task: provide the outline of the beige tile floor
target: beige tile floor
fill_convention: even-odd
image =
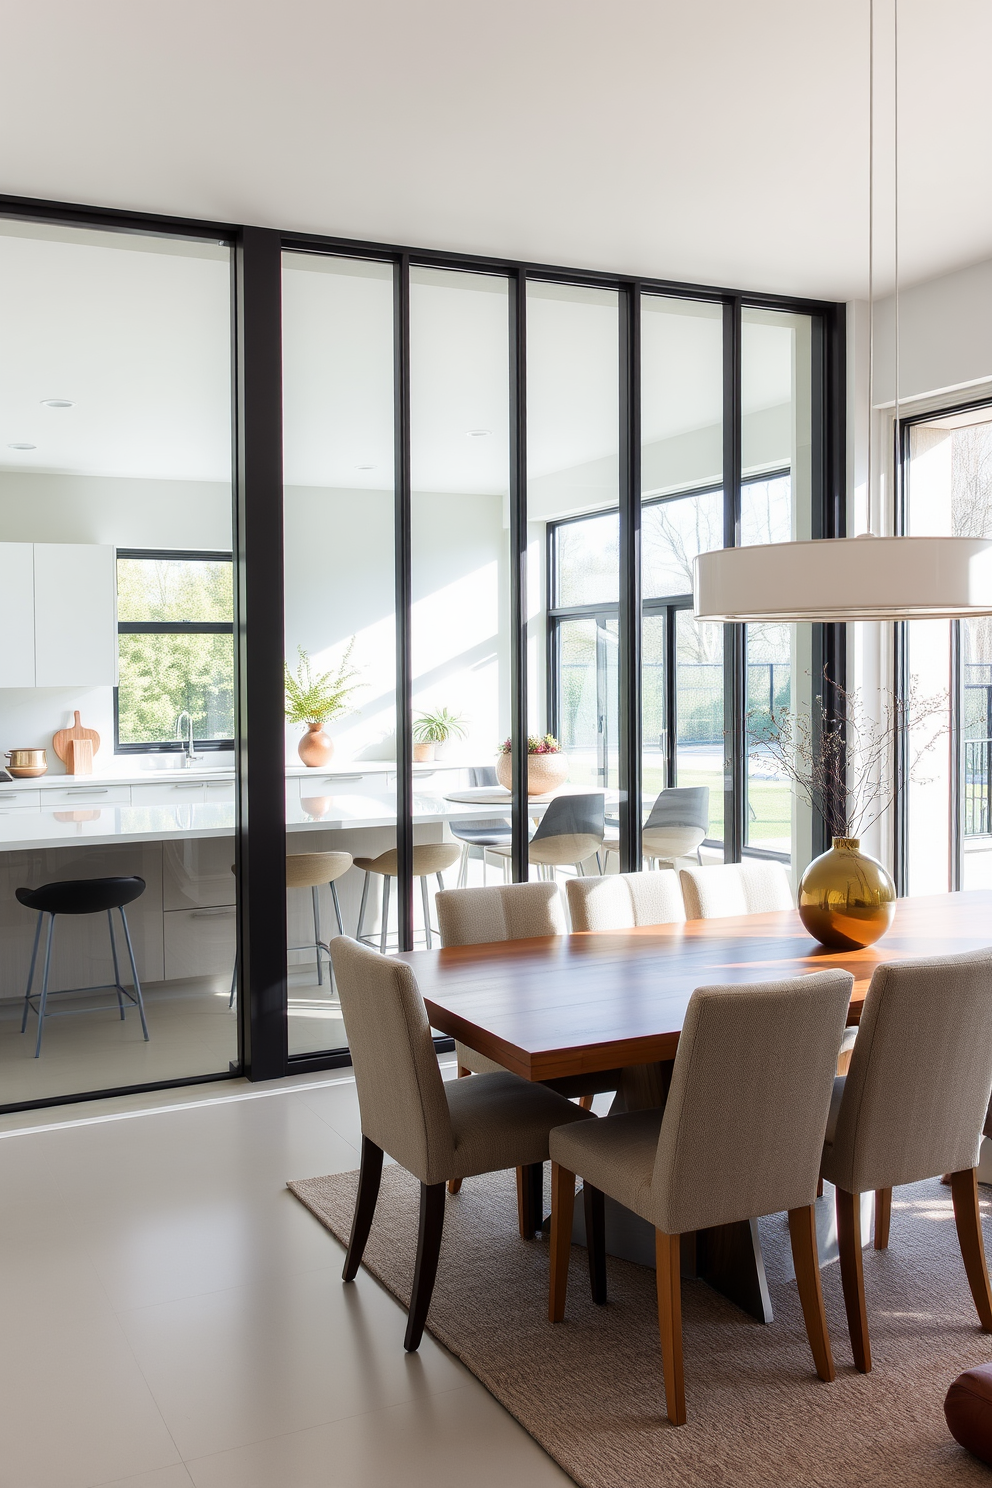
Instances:
[[[352,1168],[358,1161],[359,1122],[352,1080],[323,1074],[255,1087],[240,1080],[0,1118],[0,1313],[4,1320],[0,1391],[0,1488],[434,1488],[470,1483],[478,1488],[550,1488],[570,1481],[457,1361],[427,1336],[417,1356],[403,1353],[403,1310],[364,1272],[351,1288],[340,1283],[341,1248],[284,1188],[286,1178]]]

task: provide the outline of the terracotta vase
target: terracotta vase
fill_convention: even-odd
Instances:
[[[810,863],[801,878],[798,896],[799,915],[807,931],[824,946],[833,949],[857,949],[873,944],[889,929],[894,916],[896,895],[894,883],[884,866],[871,856],[861,852],[859,839],[834,837],[832,848]]]
[[[435,744],[431,741],[413,743],[413,761],[421,763],[433,760],[435,752]]]
[[[527,793],[529,797],[541,796],[561,785],[568,777],[568,762],[564,752],[544,754],[528,754]],[[497,759],[496,771],[498,782],[508,790],[512,789],[512,754],[502,752]]]
[[[299,741],[298,752],[303,764],[309,768],[318,768],[328,766],[334,753],[334,743],[323,731],[322,723],[318,721],[307,724],[307,731]]]

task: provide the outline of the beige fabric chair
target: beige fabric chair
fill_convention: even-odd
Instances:
[[[679,1237],[683,1233],[788,1210],[793,1257],[809,1342],[820,1379],[835,1378],[820,1286],[814,1212],[815,1189],[838,1048],[854,978],[838,968],[789,981],[697,988],[690,1000],[676,1054],[666,1108],[608,1116],[580,1128],[563,1127],[551,1133],[552,1207],[550,1321],[564,1318],[576,1173],[584,1178],[592,1218],[589,1256],[594,1300],[605,1300],[605,1262],[602,1251],[602,1195],[607,1194],[655,1226],[658,1306],[668,1415],[676,1426],[686,1421],[682,1365]]]
[[[354,1220],[343,1275],[348,1282],[356,1276],[374,1216],[384,1152],[408,1169],[421,1183],[420,1220],[415,1273],[405,1341],[407,1351],[419,1347],[433,1289],[442,1234],[446,1180],[513,1167],[535,1170],[548,1158],[548,1132],[553,1128],[590,1119],[584,1111],[552,1091],[505,1071],[458,1082],[442,1081],[426,1011],[412,968],[343,936],[331,942],[331,952],[356,1081],[362,1125],[361,1168]]]
[[[441,874],[459,859],[461,850],[458,845],[449,843],[415,845],[413,852],[413,878],[420,878],[426,943],[428,949],[432,948],[432,937],[427,876],[436,875],[440,890],[445,888]],[[385,954],[387,940],[391,881],[398,876],[398,852],[394,848],[373,859],[355,858],[354,866],[364,871],[365,875],[356,938],[361,941],[371,878],[372,874],[382,875],[384,883],[380,938],[380,953]]]
[[[734,916],[794,908],[794,899],[786,870],[781,863],[771,860],[682,869],[680,875],[686,918],[690,920]]]
[[[672,869],[658,871],[577,878],[567,881],[566,890],[573,932],[602,931],[683,922],[686,917],[678,875]]]
[[[878,966],[868,990],[847,1077],[836,1081],[822,1164],[822,1176],[835,1185],[842,1282],[855,1363],[864,1373],[872,1368],[864,1288],[859,1194],[872,1190],[876,1193],[875,1248],[887,1248],[892,1187],[950,1173],[955,1220],[967,1277],[983,1329],[992,1332],[992,1302],[979,1217],[975,1168],[992,1085],[992,948],[983,951]]]

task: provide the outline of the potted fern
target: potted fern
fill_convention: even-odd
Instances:
[[[306,725],[306,731],[299,743],[298,752],[303,763],[310,769],[328,765],[334,752],[333,742],[323,730],[324,723],[353,711],[347,701],[352,693],[365,684],[355,680],[361,671],[350,663],[356,639],[351,637],[338,668],[314,675],[309,655],[302,646],[298,646],[298,661],[295,673],[285,664],[285,717],[290,723]]]
[[[413,755],[415,762],[426,762],[441,755],[449,740],[464,738],[466,731],[464,718],[451,712],[444,706],[432,712],[422,710],[413,725]]]

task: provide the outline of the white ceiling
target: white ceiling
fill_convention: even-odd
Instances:
[[[47,0],[43,5],[7,5],[4,12],[4,83],[0,98],[0,191],[254,223],[775,291],[846,299],[866,292],[867,0],[502,0],[498,6],[448,0],[169,0],[168,5],[114,0]],[[992,35],[990,0],[900,0],[901,269],[907,283],[992,255],[992,93],[987,78]],[[879,116],[890,120],[890,3],[878,0]],[[879,241],[889,241],[885,129],[879,139]]]

